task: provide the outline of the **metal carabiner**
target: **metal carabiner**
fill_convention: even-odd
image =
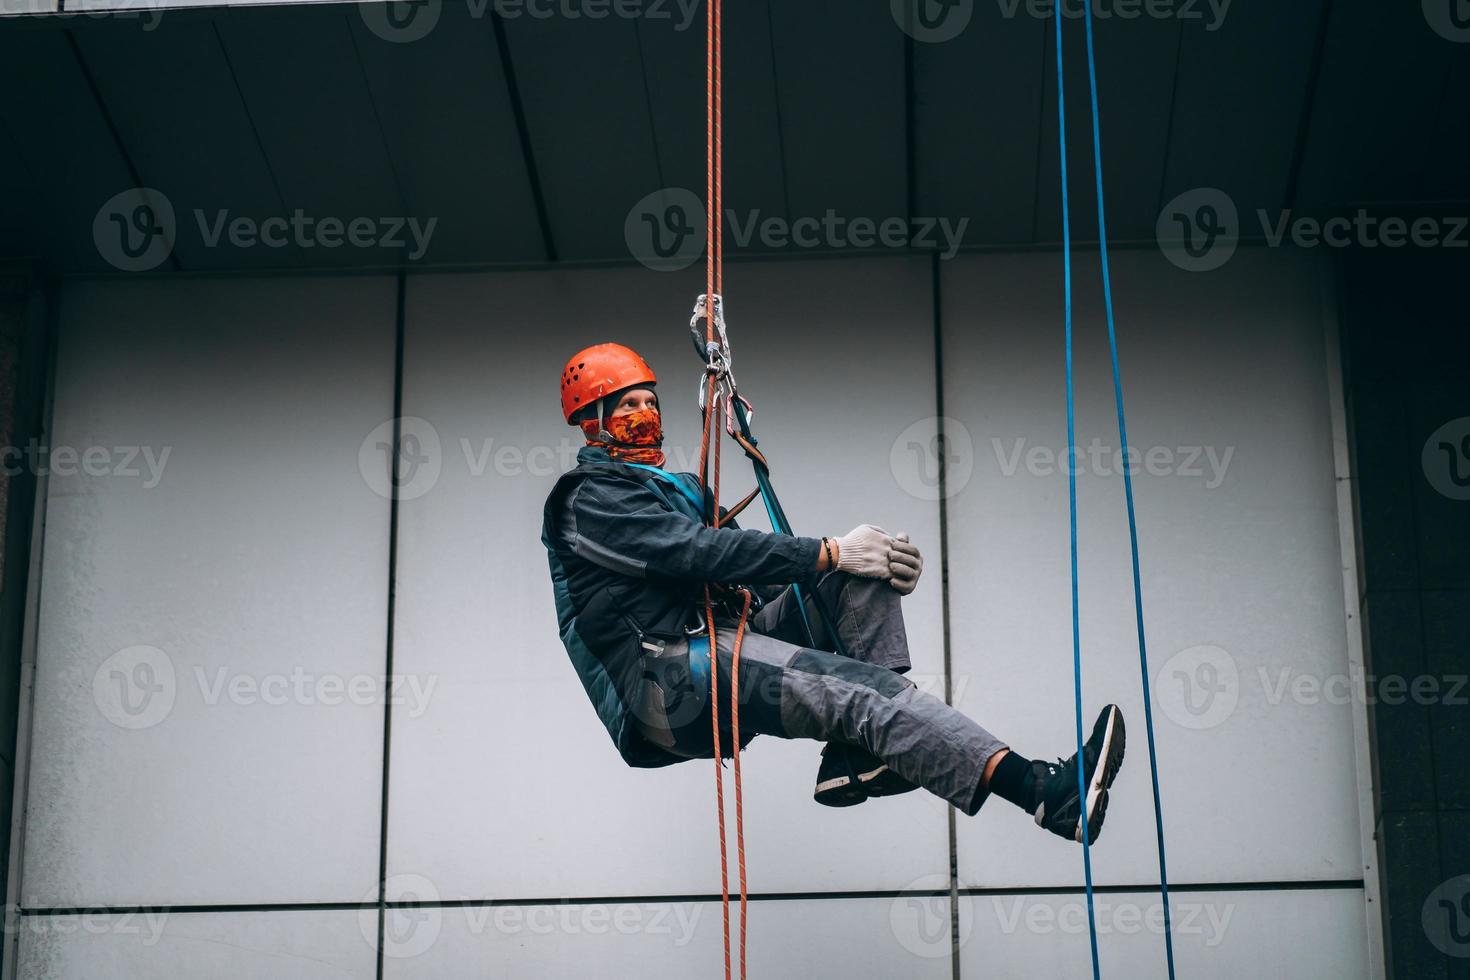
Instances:
[[[708,319],[706,309],[708,299],[707,294],[701,293],[696,299],[689,323],[695,349],[710,370],[720,373],[728,373],[731,362],[731,354],[723,311],[723,298],[717,293],[709,302],[713,308],[712,313],[713,331],[719,341],[713,342],[708,340],[709,331],[700,329],[700,321]]]
[[[708,632],[708,625],[703,612],[696,607],[697,627],[684,626],[683,630],[686,636],[690,637],[704,635]]]

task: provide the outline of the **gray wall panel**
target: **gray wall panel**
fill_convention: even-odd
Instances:
[[[554,381],[566,357],[585,344],[619,337],[644,352],[660,372],[674,467],[698,454],[697,413],[691,401],[701,371],[684,326],[695,288],[687,278],[611,269],[581,272],[413,278],[409,292],[404,411],[431,424],[442,450],[442,470],[430,489],[401,505],[396,662],[403,671],[438,678],[439,693],[420,717],[394,716],[389,845],[390,872],[426,874],[447,897],[527,897],[708,892],[718,887],[712,780],[708,762],[649,772],[626,769],[602,730],[559,644],[539,529],[541,504],[561,463],[582,440],[559,419]],[[730,271],[731,320],[737,367],[788,513],[800,532],[840,534],[866,519],[908,531],[937,559],[908,605],[917,671],[937,687],[942,670],[936,505],[903,493],[888,470],[889,423],[925,415],[933,404],[931,328],[926,263],[907,261],[740,265]],[[752,886],[763,891],[896,887],[945,865],[945,810],[921,794],[836,814],[811,802],[817,746],[763,738],[748,750],[746,799]],[[752,485],[747,462],[734,452],[724,466],[725,497],[735,500]],[[885,848],[853,851],[852,839],[884,839]],[[885,384],[881,407],[864,384]],[[470,466],[490,449],[481,477]]]
[[[356,901],[376,879],[383,708],[345,687],[382,674],[386,633],[388,502],[372,492],[359,467],[359,447],[376,424],[392,413],[393,280],[391,279],[74,283],[63,296],[39,631],[23,900],[28,905]],[[162,472],[127,454],[138,445],[153,452]],[[60,453],[67,447],[94,454],[66,464]]]
[[[587,977],[647,977],[651,980],[720,975],[723,959],[721,909],[718,902],[583,904],[582,905],[461,907],[404,915],[402,955],[385,959],[385,980],[456,980],[472,973],[500,977],[535,977],[539,980],[580,980]],[[898,899],[795,900],[751,902],[747,953],[749,976],[943,979],[951,975],[948,898],[905,897]],[[732,963],[738,956],[737,919],[732,924]]]
[[[1182,273],[1151,249],[1114,255],[1121,352],[1133,447],[1157,450],[1153,468],[1136,476],[1144,593],[1171,875],[1178,881],[1352,878],[1361,874],[1351,705],[1342,702],[1347,660],[1326,383],[1326,357],[1315,265],[1299,255],[1246,250],[1213,274]],[[1074,744],[1066,475],[1057,461],[1065,444],[1060,257],[1042,256],[969,258],[945,267],[945,386],[948,408],[973,438],[976,477],[950,501],[955,680],[980,695],[962,703],[1027,756],[1069,755]],[[1093,855],[1099,882],[1144,883],[1157,873],[1122,481],[1113,461],[1083,459],[1078,476],[1085,723],[1106,699],[1121,703],[1130,723],[1129,757],[1114,792],[1105,838]],[[996,812],[959,826],[961,882],[987,886],[1081,882],[1080,856],[993,805]],[[1118,448],[1105,333],[1093,255],[1078,263],[1077,327],[1078,445]],[[1294,696],[1297,684],[1317,685],[1314,696]]]
[[[1320,890],[1300,892],[1200,892],[1172,894],[1176,975],[1200,977],[1300,977],[1365,978],[1370,975],[1362,942],[1363,896],[1359,890]],[[962,976],[1024,976],[1078,977],[1090,975],[1091,964],[1085,898],[1080,895],[962,895],[959,908]],[[1167,977],[1160,902],[1157,893],[1120,892],[1095,897],[1101,975],[1143,980]]]
[[[156,980],[161,977],[229,978],[235,980],[371,980],[375,975],[376,910],[363,920],[356,911],[291,910],[214,913],[169,913],[158,909],[133,912],[33,917],[25,921],[20,933],[19,976],[30,978],[106,977],[110,980]]]

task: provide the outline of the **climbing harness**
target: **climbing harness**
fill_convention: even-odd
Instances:
[[[1148,670],[1136,515],[1130,467],[1124,466],[1123,474],[1129,526],[1134,603],[1155,819],[1168,976],[1175,977],[1163,823]],[[1123,459],[1129,458],[1129,451],[1114,317],[1105,214],[1098,95],[1091,0],[1085,0],[1084,13],[1101,270],[1116,412]],[[1067,163],[1065,95],[1061,17],[1054,13],[1057,80],[1064,267],[1067,454],[1071,459],[1075,444],[1075,403],[1073,379],[1073,325],[1070,211]],[[1084,748],[1081,673],[1076,470],[1072,466],[1069,471],[1070,559],[1075,718],[1078,756],[1081,760]],[[1083,765],[1078,767],[1079,789],[1082,801],[1082,836],[1089,933],[1094,980],[1100,977],[1096,923]]]

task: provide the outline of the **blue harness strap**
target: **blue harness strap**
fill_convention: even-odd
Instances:
[[[688,637],[687,643],[689,656],[688,663],[693,689],[697,691],[708,691],[710,685],[709,676],[711,661],[708,634],[701,636]]]
[[[793,533],[777,500],[763,467],[758,465],[755,469],[760,495],[775,533],[789,535]],[[694,492],[687,483],[668,471],[653,465],[621,461],[626,465],[649,471],[678,488],[695,506],[697,511],[703,515],[706,511],[705,504]],[[792,587],[797,601],[796,606],[810,646],[816,646],[808,614],[805,605],[805,595],[799,583],[793,583]],[[745,433],[753,442],[746,424],[742,405],[738,410]],[[829,629],[829,635],[837,638],[836,627]],[[839,638],[833,641],[840,646]]]
[[[1141,592],[1140,559],[1134,498],[1130,467],[1124,465],[1123,472],[1130,541],[1135,615],[1153,798],[1168,974],[1171,980],[1175,977],[1171,915],[1168,890],[1165,840],[1152,713],[1143,606]],[[1129,452],[1111,284],[1104,201],[1101,143],[1091,0],[1086,0],[1086,35],[1101,266],[1113,385],[1122,459],[1129,460]]]
[[[618,460],[624,465],[646,470],[658,476],[665,481],[671,484],[693,503],[699,513],[704,514],[706,509],[704,501],[682,480],[672,473],[659,467],[652,465]]]

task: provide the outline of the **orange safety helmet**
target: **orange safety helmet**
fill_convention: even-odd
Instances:
[[[603,343],[586,348],[571,357],[564,368],[561,379],[561,403],[564,416],[568,424],[576,424],[573,420],[574,414],[602,398],[624,389],[642,384],[650,386],[656,383],[656,377],[652,369],[642,357],[628,347],[614,343]]]

